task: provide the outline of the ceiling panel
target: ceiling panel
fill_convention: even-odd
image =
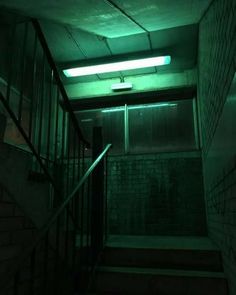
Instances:
[[[111,55],[111,53],[109,49],[106,44],[105,38],[103,38],[94,34],[91,34],[87,32],[77,29],[70,29],[70,33],[71,32],[73,37],[73,41],[77,43],[85,54],[86,58],[95,58],[107,56]]]
[[[211,0],[175,0],[177,1],[169,0],[157,0],[159,1],[151,0],[111,0],[115,3],[147,30],[152,31],[160,30],[174,27],[197,23],[211,2]]]
[[[43,0],[39,1],[31,0],[8,0],[7,2],[4,0],[0,0],[0,6],[16,9],[26,15],[48,20],[63,24],[67,24],[75,28],[79,28],[102,36],[111,37],[123,35],[140,33],[144,31],[118,11],[109,5],[105,1],[89,0],[90,1],[84,0]]]
[[[113,54],[123,54],[140,51],[145,51],[150,50],[150,47],[147,34],[145,33],[141,33],[143,34],[137,34],[130,36],[108,39],[108,43],[110,47]]]
[[[42,19],[46,19],[63,24],[71,25],[71,27],[78,28],[103,36],[111,38],[141,33],[144,32],[140,27],[129,19],[120,11],[109,4],[109,0],[88,0],[43,0],[39,1],[31,0],[0,0],[0,6],[17,9],[24,14]],[[211,0],[147,0],[111,0],[118,6],[149,31],[153,31],[158,30],[195,23],[197,23],[208,6]]]
[[[84,59],[84,55],[75,43],[75,42],[72,41],[70,36],[67,32],[64,26],[51,23],[47,22],[43,22],[45,23],[42,23],[42,28],[45,34],[45,36],[52,54],[56,62],[75,61],[77,60]]]
[[[179,45],[183,45],[183,44],[187,47],[191,46],[193,40],[196,40],[198,37],[198,25],[189,25],[187,26],[183,26],[159,31],[151,32],[150,35],[153,48],[158,49],[169,47],[174,47],[179,44]]]

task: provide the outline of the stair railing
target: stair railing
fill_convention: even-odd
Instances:
[[[0,101],[3,103],[0,106],[0,111],[5,114],[7,122],[7,128],[5,134],[5,141],[30,151],[33,155],[32,162],[32,170],[29,176],[30,177],[48,180],[51,184],[53,189],[53,203],[55,207],[67,196],[83,172],[83,165],[79,162],[83,162],[85,149],[89,147],[89,143],[84,138],[72,109],[58,72],[39,23],[37,20],[23,19],[15,16],[14,21],[5,26],[1,44],[4,44],[5,49],[2,55],[3,62],[0,66]],[[73,169],[66,169],[69,167]]]
[[[108,144],[98,157],[89,167],[86,172],[77,183],[73,190],[63,202],[46,224],[40,231],[34,243],[25,250],[16,262],[11,271],[6,273],[0,286],[1,294],[15,295],[22,294],[67,294],[74,294],[75,289],[80,290],[85,288],[89,281],[89,276],[93,269],[94,263],[91,241],[91,218],[92,208],[91,177],[101,163],[105,164],[104,176],[107,176],[106,157],[112,144]],[[104,206],[106,206],[106,195],[104,195]],[[106,231],[103,231],[103,239],[105,239]]]

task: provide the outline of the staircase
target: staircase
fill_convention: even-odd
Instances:
[[[111,236],[101,258],[101,264],[96,270],[93,283],[92,294],[147,294],[170,295],[213,295],[224,295],[228,294],[227,283],[223,272],[220,252],[211,242],[208,238],[202,237],[173,237],[117,236]]]
[[[103,238],[105,234],[105,221],[102,215],[98,217],[96,203],[98,199],[102,209],[106,201],[107,154],[112,144],[97,146],[93,150],[94,159],[85,162],[85,154],[90,145],[84,138],[48,46],[39,22],[35,19],[20,16],[3,10],[0,15],[4,19],[4,23],[0,23],[1,34],[0,39],[4,46],[1,50],[0,85],[0,135],[1,161],[0,175],[2,183],[12,197],[13,202],[7,200],[4,191],[3,198],[0,186],[0,295],[25,295],[40,294],[74,295],[75,289],[75,280],[86,268],[86,277],[90,277],[90,272],[96,262],[98,253],[103,247]],[[82,242],[77,246],[75,242],[77,234],[81,236],[87,243],[86,255],[82,254],[84,246]],[[37,229],[35,235],[35,228],[27,219],[31,218]],[[18,203],[23,212],[16,209]],[[20,155],[16,156],[16,150],[20,151]],[[45,184],[47,191],[42,188]],[[91,236],[91,245],[88,241]],[[20,156],[24,150],[24,156]],[[101,242],[98,246],[97,240]]]

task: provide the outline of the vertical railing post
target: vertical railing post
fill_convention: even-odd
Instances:
[[[102,160],[95,169],[92,176],[92,188],[91,211],[91,238],[92,260],[94,264],[97,259],[98,253],[102,250],[103,246],[104,224],[104,215],[103,217],[104,211],[104,161]],[[93,162],[101,152],[103,148],[102,127],[94,127],[93,132]]]
[[[40,70],[42,70],[41,93],[39,100],[39,110],[38,127],[38,149],[37,149],[39,156],[41,155],[42,147],[42,141],[43,123],[44,108],[45,94],[45,62],[46,62],[45,58],[46,58],[44,54],[43,56],[42,69]]]
[[[26,22],[24,28],[23,44],[21,60],[21,64],[20,65],[22,73],[21,71],[20,91],[20,95],[18,109],[18,120],[21,125],[22,116],[22,112],[24,96],[25,92],[24,94],[25,88],[24,90],[25,85],[25,81],[26,77],[25,78],[26,68],[26,54],[27,46],[28,28],[28,22]]]
[[[49,250],[49,230],[46,234],[44,247],[43,254],[44,252],[43,263],[43,273],[44,271],[43,278],[43,282],[44,292],[46,293],[48,282],[48,266]]]
[[[28,135],[30,140],[33,142],[32,130],[33,128],[33,120],[35,115],[34,110],[35,112],[35,105],[36,101],[35,96],[37,96],[36,88],[37,82],[37,75],[36,77],[37,69],[37,57],[38,41],[37,36],[35,31],[34,39],[33,54],[32,62],[31,83],[31,91],[30,96],[31,94],[30,101],[30,105],[29,124],[29,131]]]
[[[9,56],[7,67],[8,67],[7,88],[6,99],[8,103],[10,103],[11,89],[13,77],[13,75],[15,68],[14,69],[15,65],[14,63],[15,61],[16,50],[15,46],[16,32],[16,24],[15,22],[12,24],[11,31],[9,38],[10,39],[9,42],[8,50]]]
[[[104,236],[106,241],[107,240],[108,234],[108,156],[106,153],[105,160],[105,174],[104,172],[105,178],[105,185],[104,200],[105,204],[104,205],[104,221],[105,231]]]

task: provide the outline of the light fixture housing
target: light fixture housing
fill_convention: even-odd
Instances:
[[[119,82],[121,83],[116,83],[111,85],[111,90],[114,91],[124,91],[131,90],[133,87],[132,83],[128,82]]]
[[[167,55],[167,56],[150,57],[148,58],[138,59],[118,62],[103,64],[94,65],[86,66],[71,68],[63,70],[64,75],[69,78],[72,77],[86,76],[89,75],[106,73],[123,71],[152,67],[167,65],[171,63],[171,56]]]

